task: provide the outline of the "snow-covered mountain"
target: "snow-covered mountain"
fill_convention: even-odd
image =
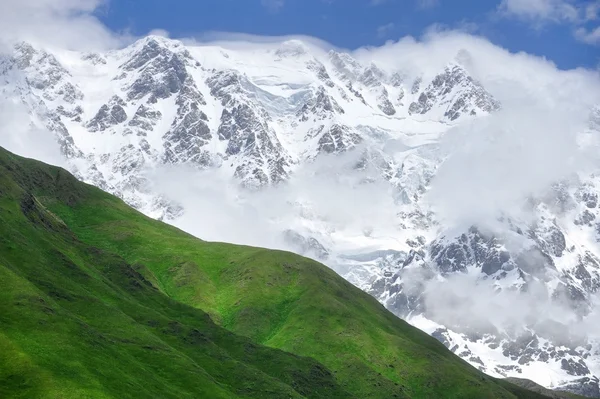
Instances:
[[[22,42],[0,60],[0,97],[27,107],[32,126],[48,128],[54,135],[69,166],[79,178],[115,194],[149,215],[176,223],[189,217],[191,203],[156,185],[153,170],[202,171],[188,176],[211,176],[210,186],[240,186],[236,201],[259,194],[266,217],[264,221],[280,233],[282,246],[326,262],[355,284],[375,296],[393,312],[435,336],[458,355],[491,375],[529,378],[547,387],[567,389],[600,398],[600,345],[595,304],[600,285],[600,239],[599,176],[581,173],[554,183],[545,193],[530,197],[525,205],[527,217],[500,215],[494,224],[446,225],[426,200],[430,185],[449,154],[439,143],[458,128],[502,111],[502,105],[469,72],[462,53],[435,72],[418,72],[360,60],[345,52],[327,51],[298,40],[251,46],[189,45],[152,35],[122,49],[101,54],[37,48]],[[368,217],[355,224],[352,211],[344,211],[348,203],[357,203]],[[600,130],[600,111],[595,110],[583,135]],[[326,206],[316,203],[310,192],[315,186],[331,197]],[[283,208],[267,203],[285,197]],[[237,241],[225,232],[217,239]]]

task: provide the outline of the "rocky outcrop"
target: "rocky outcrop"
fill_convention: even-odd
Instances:
[[[124,101],[118,96],[113,96],[107,104],[102,105],[94,117],[87,123],[87,127],[90,132],[95,132],[102,131],[125,122],[128,118],[127,114],[124,108],[126,105]]]
[[[435,310],[424,294],[437,281],[468,277],[491,289],[491,294],[544,292],[551,304],[559,304],[576,321],[594,315],[593,298],[600,290],[600,234],[599,179],[595,176],[578,176],[583,181],[555,183],[547,197],[533,199],[529,205],[533,216],[528,222],[500,220],[507,227],[501,233],[478,226],[449,230],[424,200],[445,156],[436,142],[450,125],[497,110],[501,105],[458,63],[452,63],[431,78],[427,73],[420,77],[374,63],[361,63],[350,54],[332,51],[325,55],[294,39],[261,51],[258,58],[236,49],[188,48],[180,42],[151,36],[118,51],[76,55],[70,67],[69,57],[20,44],[11,57],[0,58],[0,92],[31,110],[31,124],[52,131],[67,162],[79,178],[114,193],[151,216],[168,220],[185,212],[174,200],[155,193],[146,171],[180,164],[202,169],[220,168],[218,184],[237,184],[255,191],[269,185],[283,185],[296,172],[310,171],[322,160],[332,165],[331,173],[363,188],[377,182],[389,189],[390,220],[386,232],[365,224],[347,240],[353,243],[396,243],[394,249],[339,256],[335,240],[348,233],[323,215],[302,213],[297,224],[319,233],[303,234],[289,230],[282,238],[293,251],[348,267],[347,277],[401,317],[434,317]],[[572,345],[565,323],[528,321],[501,329],[490,323],[447,323],[435,327],[436,320],[429,320],[432,334],[470,364],[496,376],[523,375],[541,363],[553,364],[564,379],[564,389],[594,391],[599,350],[583,339]],[[597,110],[591,113],[588,129],[600,128]],[[82,66],[94,71],[94,77],[81,74]],[[373,206],[382,206],[374,197]]]
[[[482,112],[488,113],[499,109],[500,105],[479,83],[469,76],[461,66],[457,65],[453,65],[445,68],[444,72],[436,76],[430,84],[422,91],[420,91],[421,80],[415,81],[412,90],[413,95],[419,92],[418,100],[410,104],[409,109],[409,114],[426,114],[433,108],[435,104],[443,104],[445,108],[444,117],[451,121],[457,120],[460,116],[465,115],[475,116]]]

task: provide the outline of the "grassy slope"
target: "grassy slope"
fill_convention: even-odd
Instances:
[[[55,191],[45,183],[67,184],[58,199],[71,202],[88,191],[88,187],[73,185],[73,178],[61,170],[45,168],[41,173],[38,164],[25,161],[11,171],[6,170],[8,155],[4,153],[0,155],[0,234],[0,376],[0,397],[44,398],[253,398],[350,397],[349,393],[340,388],[331,373],[315,361],[255,344],[250,339],[236,335],[214,324],[206,313],[175,301],[160,293],[123,259],[106,251],[81,243],[65,225],[12,180],[13,176],[25,187],[42,187],[41,191]]]
[[[108,398],[122,392],[151,392],[162,387],[173,397],[183,397],[194,389],[214,389],[204,397],[226,397],[233,393],[259,396],[271,389],[272,396],[311,393],[316,397],[392,398],[396,397],[501,398],[542,396],[488,378],[449,352],[443,345],[388,313],[379,303],[322,265],[294,254],[231,245],[203,242],[165,224],[147,218],[106,193],[76,181],[64,171],[10,155],[0,149],[0,219],[0,283],[12,287],[0,296],[0,387],[24,384],[34,389],[51,389],[97,390]],[[26,191],[32,193],[43,216],[36,224],[25,223],[17,205]],[[317,360],[334,373],[335,380],[316,362],[252,344],[240,334],[258,343]],[[228,334],[211,323],[204,311],[222,326],[239,335]],[[3,192],[13,179],[24,190],[12,188],[13,195]],[[20,241],[9,238],[7,229],[19,228]],[[50,209],[57,217],[51,216],[44,209]],[[61,230],[50,236],[48,230]],[[59,356],[51,350],[61,348]],[[343,393],[337,383],[350,393]]]

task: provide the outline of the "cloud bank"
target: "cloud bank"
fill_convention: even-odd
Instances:
[[[17,41],[25,41],[64,48],[75,49],[104,49],[117,46],[122,42],[119,36],[104,26],[95,16],[94,12],[99,12],[108,0],[9,0],[0,2],[0,42],[9,43]]]
[[[54,165],[65,166],[66,162],[61,152],[53,133],[32,124],[31,120],[31,116],[26,108],[21,104],[13,102],[9,100],[0,99],[0,135],[0,146],[12,152],[22,156],[39,160]]]
[[[432,183],[426,200],[448,227],[492,223],[501,213],[524,218],[522,204],[529,197],[542,194],[551,184],[585,170],[596,168],[597,146],[580,147],[577,135],[585,129],[591,107],[600,103],[600,79],[598,72],[584,69],[560,70],[550,61],[523,53],[512,53],[491,43],[484,38],[460,32],[431,29],[420,38],[406,37],[377,48],[369,47],[357,49],[351,53],[366,64],[373,62],[390,71],[401,69],[410,80],[422,74],[429,78],[438,73],[450,62],[458,62],[502,103],[502,111],[449,130],[438,145],[445,159]],[[200,171],[183,168],[151,170],[147,175],[155,189],[183,205],[187,212],[175,224],[202,239],[292,249],[282,238],[281,232],[287,229],[321,232],[326,246],[334,246],[341,233],[374,237],[398,235],[398,206],[393,199],[393,190],[387,182],[370,171],[359,173],[351,169],[360,154],[359,150],[340,156],[325,156],[296,173],[288,184],[258,192],[246,192],[223,176],[219,170]],[[0,36],[5,41],[26,40],[59,47],[78,49],[117,48],[128,40],[104,27],[93,14],[104,3],[99,0],[24,0],[0,2]],[[493,289],[468,276],[459,276],[440,285],[435,280],[424,288],[429,309],[438,320],[485,328],[487,322],[508,326],[527,323],[547,309],[568,322],[573,315],[550,303],[544,290],[533,290],[525,296],[510,291],[496,296]],[[17,153],[55,163],[60,159],[52,133],[29,128],[28,116],[18,105],[0,102],[0,113],[3,123],[0,133],[0,144]],[[335,47],[318,39],[294,36],[273,38],[248,35],[211,33],[184,40],[188,43],[209,43],[237,48],[273,45],[292,38],[302,39],[320,54]],[[540,1],[527,9],[513,0],[503,2],[506,11],[537,18],[577,20],[568,7],[559,17],[556,10],[543,7],[548,2]],[[593,331],[588,321],[580,321],[576,330]],[[492,321],[487,319],[490,309],[494,309]],[[486,299],[473,302],[472,297]],[[587,29],[580,34],[587,37]]]

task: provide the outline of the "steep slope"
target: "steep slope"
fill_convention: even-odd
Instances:
[[[172,300],[155,289],[134,267],[116,254],[82,243],[62,220],[43,206],[40,201],[77,206],[99,192],[78,182],[65,171],[15,157],[0,150],[0,322],[0,396],[4,398],[122,398],[145,397],[178,398],[253,398],[352,397],[335,380],[334,375],[314,360],[267,348],[215,325],[206,313]]]
[[[2,277],[0,378],[3,397],[325,397],[415,397],[510,398],[520,391],[519,397],[539,397],[512,386],[505,389],[458,358],[437,341],[393,316],[374,300],[320,264],[288,253],[202,242],[174,228],[141,215],[116,198],[76,180],[64,170],[14,156],[0,148],[0,202],[1,206],[0,273]],[[200,309],[206,309],[221,325],[255,340],[235,335],[214,324]],[[265,347],[260,343],[321,360],[333,373],[313,360]]]
[[[524,220],[505,218],[499,231],[489,231],[476,220],[472,225],[447,225],[425,199],[450,156],[444,143],[473,125],[477,133],[468,139],[494,140],[508,134],[495,128],[498,114],[506,111],[490,91],[470,75],[477,70],[465,49],[432,69],[401,56],[392,62],[373,60],[295,40],[241,45],[185,43],[151,35],[121,49],[98,54],[35,47],[22,42],[0,60],[0,96],[25,107],[32,125],[52,132],[71,171],[80,179],[111,192],[145,214],[177,224],[200,237],[290,250],[321,260],[397,314],[432,335],[473,365],[491,376],[528,378],[549,388],[565,388],[600,397],[600,338],[593,327],[600,284],[599,175],[582,174],[554,185],[547,194],[527,202]],[[236,327],[230,317],[206,305],[211,314]],[[589,131],[600,129],[600,109],[591,118]],[[210,186],[207,195],[184,189],[196,184]],[[231,190],[234,198],[211,198],[212,191]],[[267,189],[268,195],[252,203],[252,194]],[[181,179],[177,185],[155,177],[166,170],[167,180]],[[462,292],[478,292],[478,301],[462,297]],[[238,230],[248,230],[252,240],[239,239]],[[243,219],[251,209],[257,216],[248,224]],[[460,306],[438,311],[458,299]],[[530,130],[543,130],[537,120]],[[471,302],[482,303],[472,312]],[[258,233],[254,226],[269,227]],[[465,276],[471,278],[464,290]]]
[[[455,121],[489,113],[500,107],[496,100],[458,64],[452,63],[434,76],[406,78],[401,71],[384,71],[374,64],[362,65],[349,54],[312,48],[294,39],[275,46],[233,50],[212,46],[185,46],[181,42],[150,35],[126,48],[101,54],[40,49],[25,43],[16,45],[13,52],[0,60],[0,94],[14,101],[25,104],[35,118],[32,122],[53,132],[76,174],[86,181],[116,194],[152,216],[174,218],[182,211],[152,190],[143,171],[159,166],[186,165],[201,169],[221,169],[225,175],[250,189],[284,182],[300,166],[321,154],[342,153],[381,134],[400,135],[423,129],[426,133],[439,134]],[[373,133],[366,133],[364,120]]]

